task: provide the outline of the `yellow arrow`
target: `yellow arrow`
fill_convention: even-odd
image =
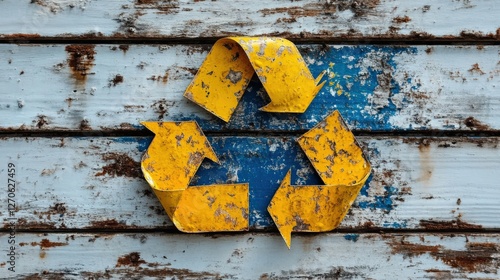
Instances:
[[[268,210],[289,249],[291,242],[291,232],[321,232],[333,230],[340,224],[370,174],[371,167],[362,150],[337,110],[313,128],[297,139],[298,143],[309,159],[323,181],[326,185],[291,186],[291,171],[288,172],[271,201]]]
[[[147,181],[152,188],[170,218],[179,230],[185,232],[239,231],[248,230],[249,201],[249,184],[232,184],[197,186],[187,187],[201,164],[204,158],[208,158],[218,163],[217,157],[201,129],[195,121],[187,122],[143,122],[142,124],[156,134],[141,161],[141,168]]]
[[[237,106],[252,76],[256,73],[263,85],[271,100],[269,104],[260,109],[264,112],[304,113],[325,82],[318,84],[324,73],[314,79],[296,46],[290,41],[280,38],[258,37],[227,37],[217,41],[184,94],[185,97],[199,105],[223,120],[228,122]]]

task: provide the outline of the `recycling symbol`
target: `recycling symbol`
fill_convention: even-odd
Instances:
[[[190,186],[191,181],[205,157],[219,164],[216,154],[196,121],[177,122],[141,122],[144,126],[156,135],[141,160],[141,168],[146,180],[152,188],[174,225],[182,232],[248,231],[249,227],[249,183],[243,183]],[[228,37],[217,41],[183,95],[227,123],[230,119],[254,73],[258,76],[271,101],[260,110],[273,113],[304,113],[325,82],[319,83],[323,74],[314,79],[297,48],[292,42],[282,38],[256,37]],[[291,185],[291,168],[286,174],[267,208],[286,244],[290,248],[292,232],[321,232],[330,231],[338,227],[369,176],[371,167],[362,150],[338,111],[336,110],[296,140],[325,185]]]

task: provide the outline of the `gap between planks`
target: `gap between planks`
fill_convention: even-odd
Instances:
[[[489,36],[457,37],[452,38],[448,37],[429,37],[413,35],[399,37],[395,38],[379,36],[375,37],[345,37],[341,36],[337,37],[321,38],[300,38],[278,35],[272,37],[281,37],[289,40],[298,45],[315,44],[348,45],[451,45],[500,45],[500,38],[493,38]],[[158,44],[181,45],[213,44],[219,39],[225,37],[193,38],[177,38],[155,37],[124,37],[120,38],[110,37],[88,37],[78,36],[66,38],[60,37],[41,37],[24,35],[20,36],[11,35],[7,37],[0,37],[0,44],[31,44],[35,45],[46,44],[108,44],[113,45],[128,44],[143,45]]]
[[[173,227],[167,228],[129,228],[121,229],[117,228],[109,229],[104,228],[100,229],[80,229],[76,228],[64,229],[16,229],[16,233],[35,234],[101,234],[105,233],[114,234],[135,234],[139,233],[150,234],[180,234],[188,236],[193,235],[216,238],[219,237],[251,234],[271,236],[279,236],[280,234],[275,228],[243,231],[237,232],[216,232],[194,233],[184,233]],[[313,236],[325,234],[492,234],[490,235],[500,234],[500,228],[479,228],[453,229],[449,228],[439,229],[431,229],[419,228],[413,229],[391,228],[375,228],[342,228],[331,231],[323,232],[292,232],[293,236]],[[0,233],[8,233],[12,231],[7,228],[0,228]]]
[[[39,131],[33,130],[22,131],[4,130],[0,130],[0,137],[27,137],[42,138],[65,137],[133,137],[148,136],[152,137],[155,135],[146,129],[138,130],[43,130]],[[436,130],[413,130],[375,131],[350,129],[355,136],[389,137],[435,138],[464,137],[500,137],[500,130],[485,131],[465,130],[448,131]],[[308,130],[279,131],[277,130],[262,130],[258,131],[252,130],[241,130],[235,131],[227,130],[223,131],[207,130],[202,131],[207,136],[221,136],[256,137],[266,136],[273,137],[285,136],[298,137],[307,132]]]

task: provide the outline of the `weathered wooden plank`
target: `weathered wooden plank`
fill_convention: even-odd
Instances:
[[[172,225],[142,176],[139,166],[140,158],[150,142],[150,137],[68,137],[64,138],[3,138],[0,145],[0,178],[8,179],[8,162],[16,165],[15,211],[11,214],[7,204],[3,204],[0,213],[4,228],[9,228],[9,217],[16,217],[18,229],[173,229]],[[472,230],[500,228],[500,206],[497,200],[500,194],[497,175],[500,165],[500,155],[499,138],[374,138],[365,136],[357,138],[366,151],[373,168],[372,176],[362,190],[349,213],[341,225],[340,229],[355,229],[396,228],[436,230],[443,229],[463,229]],[[258,230],[272,227],[272,222],[266,210],[271,198],[288,170],[292,167],[292,184],[321,184],[310,164],[291,137],[241,137],[219,136],[208,138],[221,162],[220,166],[208,161],[203,163],[194,180],[193,185],[246,182],[250,184],[250,222],[252,229]],[[0,196],[4,201],[9,197],[8,188],[0,188]]]
[[[500,276],[499,266],[500,234],[322,234],[296,235],[291,250],[287,250],[278,234],[203,235],[199,234],[102,234],[16,234],[15,261],[15,272],[9,271],[7,239],[10,235],[2,232],[0,238],[2,242],[0,264],[1,277],[32,277],[36,279],[52,279],[60,277],[67,279],[134,278],[213,279],[354,279],[495,279]]]
[[[407,47],[387,46],[336,46],[304,45],[299,48],[314,75],[327,71],[326,84],[305,114],[270,114],[257,110],[267,103],[265,93],[257,80],[251,83],[233,118],[228,124],[216,119],[181,96],[210,49],[210,45],[175,46],[113,45],[42,45],[0,45],[0,130],[132,130],[143,129],[138,122],[146,120],[197,120],[204,130],[287,131],[309,129],[335,109],[340,111],[352,129],[384,131],[405,130],[498,130],[500,126],[500,96],[497,89],[500,84],[500,46],[411,46]]]
[[[394,1],[388,0],[342,1],[338,0],[312,1],[269,1],[258,3],[248,0],[228,1],[207,1],[115,0],[111,1],[67,0],[63,1],[47,0],[26,1],[4,0],[0,2],[0,33],[7,37],[23,38],[37,36],[78,37],[86,36],[91,38],[112,37],[144,37],[202,38],[235,35],[279,35],[294,38],[361,38],[366,37],[394,39],[404,37],[418,40],[436,37],[472,39],[483,37],[498,40],[500,35],[499,8],[495,1],[482,0],[470,1],[449,1],[439,2],[428,0],[413,2],[401,0]]]

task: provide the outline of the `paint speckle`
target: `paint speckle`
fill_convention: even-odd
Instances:
[[[344,237],[344,239],[350,241],[357,242],[360,236],[359,234],[345,234]]]
[[[237,84],[242,78],[242,74],[244,74],[240,71],[235,71],[231,69],[230,68],[229,72],[225,78],[229,80],[234,84]]]

